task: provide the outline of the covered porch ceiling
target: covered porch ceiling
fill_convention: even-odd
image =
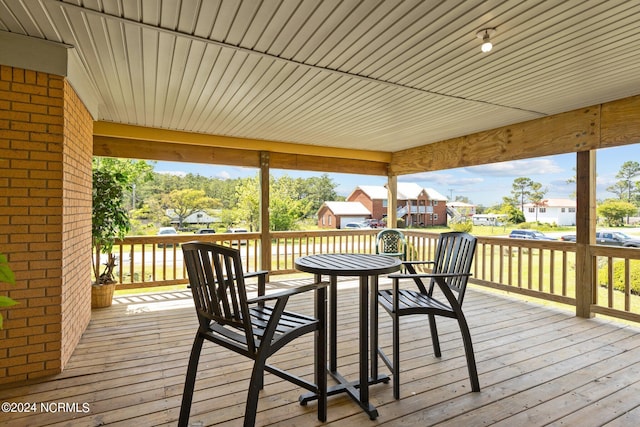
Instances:
[[[20,40],[44,39],[65,47],[69,56],[64,71],[94,116],[95,154],[258,166],[260,150],[272,153],[272,167],[381,174],[423,170],[550,154],[549,150],[536,150],[537,140],[548,146],[558,141],[542,132],[550,126],[567,134],[600,130],[599,111],[582,110],[640,94],[640,26],[640,3],[621,0],[599,1],[479,1],[234,0],[216,1],[192,0],[46,0],[21,2],[0,0],[0,27],[3,53],[15,63],[29,59]],[[427,157],[430,144],[451,144],[452,149],[439,148],[439,157],[459,154],[469,135],[480,135],[489,145],[498,143],[492,131],[525,122],[535,124],[528,148],[502,140],[496,149],[507,153],[501,158],[484,149],[485,155],[448,164],[415,163],[416,154]],[[495,27],[494,50],[482,54],[477,31]],[[555,149],[563,152],[594,148],[592,144],[567,143]],[[638,111],[638,97],[632,99]]]

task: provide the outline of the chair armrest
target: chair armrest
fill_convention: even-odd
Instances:
[[[414,274],[408,273],[395,273],[387,275],[390,278],[396,278],[400,279],[405,278],[436,278],[440,277],[441,278],[454,277],[467,276],[469,277],[473,274],[469,273],[418,273]]]
[[[277,292],[272,293],[267,295],[260,296],[247,300],[248,303],[255,303],[285,298],[312,290],[315,290],[321,288],[326,287],[330,284],[327,282],[319,282],[321,283],[316,283],[302,286]]]
[[[268,272],[267,270],[259,270],[261,271],[249,272],[243,274],[244,278],[249,278],[261,276],[265,276],[269,273]]]
[[[429,260],[427,261],[403,261],[402,264],[405,265],[413,265],[430,264],[434,264],[435,262],[436,261]]]

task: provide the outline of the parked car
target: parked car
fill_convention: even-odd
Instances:
[[[158,232],[157,235],[165,235],[163,236],[172,235],[176,235],[178,234],[176,230],[172,227],[161,227]],[[157,247],[161,248],[165,245],[163,243],[159,243]],[[173,245],[171,244],[167,244],[167,247],[171,247]]]
[[[366,229],[371,228],[368,224],[364,223],[348,223],[344,225],[343,229]]]
[[[385,225],[385,223],[380,220],[376,219],[369,219],[365,220],[365,224],[366,224],[371,228],[383,228]]]
[[[227,233],[247,233],[248,231],[247,229],[243,228],[231,228],[226,230]],[[246,245],[247,243],[247,241],[245,240],[241,240],[239,241],[241,245]],[[237,245],[237,243],[239,242],[236,241],[232,242],[232,245]]]
[[[535,230],[527,230],[521,229],[523,230],[512,230],[509,236],[511,238],[529,239],[532,240],[557,240],[556,238],[550,237],[539,231]]]
[[[640,239],[632,237],[624,233],[616,231],[598,231],[596,234],[596,244],[614,246],[640,248]],[[575,242],[576,240],[576,235],[566,235],[559,238],[564,241]]]
[[[204,228],[196,231],[195,234],[215,234],[216,232],[214,229]]]

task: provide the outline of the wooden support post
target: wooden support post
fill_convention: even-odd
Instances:
[[[270,178],[270,159],[269,152],[264,151],[260,153],[260,221],[261,243],[260,242],[261,269],[271,271],[271,246],[269,206],[270,202],[270,192],[269,188]]]
[[[597,292],[595,288],[595,277],[594,264],[591,254],[591,245],[595,244],[595,223],[596,215],[595,211],[596,199],[595,189],[596,185],[595,150],[577,152],[576,172],[577,209],[576,216],[576,316],[586,318],[593,317],[590,306],[596,302]]]
[[[387,228],[397,228],[397,175],[389,175],[387,187],[388,191],[387,216]]]

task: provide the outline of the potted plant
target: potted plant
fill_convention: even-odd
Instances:
[[[7,257],[3,254],[0,253],[0,283],[7,283],[15,286],[15,276],[13,272],[9,267]],[[9,297],[0,295],[0,307],[9,307],[14,305],[18,303]],[[3,329],[3,317],[0,313],[0,329]]]
[[[122,239],[130,229],[130,222],[128,214],[124,206],[125,200],[125,191],[129,181],[127,176],[113,168],[93,168],[93,188],[92,197],[93,201],[92,222],[92,241],[94,250],[93,263],[93,271],[95,280],[92,284],[92,308],[109,307],[111,303],[116,282],[113,271],[116,265],[116,256],[111,252],[116,238]],[[107,255],[104,263],[104,270],[100,272],[100,253]]]

